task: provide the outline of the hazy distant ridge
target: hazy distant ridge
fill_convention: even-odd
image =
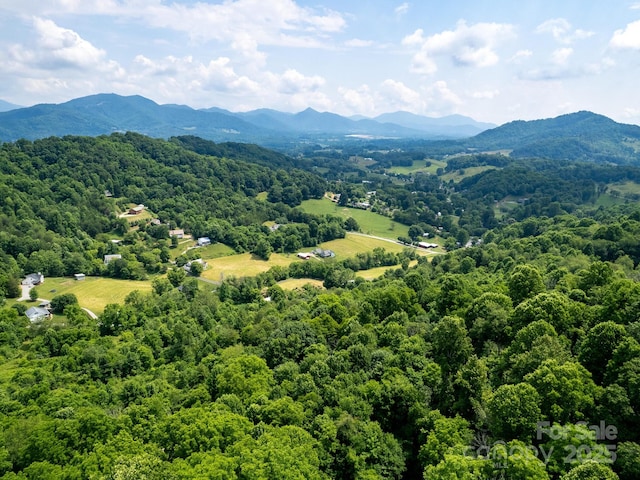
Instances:
[[[189,134],[216,141],[247,141],[259,143],[270,138],[328,135],[362,135],[366,136],[433,139],[464,138],[478,133],[489,126],[470,119],[457,123],[451,121],[451,116],[441,119],[413,116],[408,124],[404,120],[408,115],[398,115],[399,122],[392,122],[384,118],[354,120],[329,112],[318,112],[310,108],[294,114],[265,109],[250,112],[236,113],[215,107],[199,110],[183,105],[160,105],[142,96],[122,96],[114,94],[99,94],[76,99],[60,104],[43,104],[0,113],[0,140],[11,141],[21,138],[34,139],[51,136],[78,135],[94,136],[119,131],[134,131],[150,136],[166,138],[173,136]]]

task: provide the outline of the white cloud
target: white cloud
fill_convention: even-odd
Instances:
[[[615,31],[609,43],[612,48],[621,49],[629,49],[640,50],[640,20],[627,24],[624,30],[620,29]]]
[[[325,83],[325,79],[319,76],[306,76],[293,69],[289,69],[279,76],[273,76],[276,80],[277,91],[287,95],[318,91]]]
[[[401,109],[404,110],[416,111],[422,110],[422,99],[420,93],[408,87],[403,83],[392,79],[388,79],[382,82],[380,92],[386,103],[393,110]]]
[[[409,3],[405,2],[395,8],[394,11],[395,15],[399,17],[404,15],[408,13],[410,7]]]
[[[522,50],[518,50],[509,60],[509,62],[515,63],[519,63],[523,61],[525,59],[531,57],[534,53],[530,50],[524,49]]]
[[[500,91],[497,89],[493,89],[495,90],[476,91],[472,92],[469,96],[472,98],[477,99],[493,99],[500,95]]]
[[[552,35],[556,41],[565,44],[570,44],[578,40],[588,38],[594,35],[594,32],[587,31],[579,29],[574,30],[571,24],[565,18],[554,18],[544,22],[537,27],[535,31],[537,33],[548,33]]]
[[[258,51],[260,46],[267,45],[297,47],[327,48],[327,36],[341,31],[346,27],[346,22],[342,15],[333,11],[326,11],[320,14],[310,8],[302,7],[292,0],[271,0],[267,2],[260,0],[235,0],[217,4],[202,3],[188,4],[157,4],[143,8],[144,20],[155,26],[185,33],[198,42],[214,40],[226,43],[246,57],[260,62],[264,62],[264,54]]]
[[[374,42],[370,40],[364,40],[355,38],[349,40],[345,42],[345,46],[355,48],[360,48],[372,46]]]
[[[33,52],[33,57],[40,65],[55,68],[77,68],[81,69],[98,66],[103,62],[106,55],[105,51],[95,47],[89,42],[80,37],[76,32],[58,26],[53,21],[39,18],[34,18],[33,22],[36,33],[38,37],[36,41],[37,51]]]
[[[553,63],[557,65],[563,66],[567,64],[569,58],[573,53],[573,48],[561,48],[555,50],[552,54],[551,58]]]
[[[378,113],[377,108],[379,102],[376,94],[373,93],[368,85],[365,84],[353,89],[341,87],[337,90],[341,97],[341,103],[345,106],[349,113],[356,113],[364,115],[372,116]]]
[[[414,47],[419,45],[419,51],[414,54],[412,66],[412,71],[424,74],[434,74],[438,69],[435,59],[439,57],[449,57],[454,64],[459,66],[486,67],[497,64],[500,59],[496,50],[500,44],[514,36],[514,27],[508,24],[488,23],[478,23],[470,26],[462,19],[453,31],[449,30],[425,38],[423,30],[419,29],[412,34],[405,37],[402,42],[405,46]]]

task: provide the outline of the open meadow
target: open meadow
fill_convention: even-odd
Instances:
[[[446,161],[431,159],[425,160],[415,160],[411,166],[396,166],[386,169],[387,172],[391,174],[405,175],[409,175],[420,172],[423,173],[428,173],[434,175],[437,173],[438,168],[444,168],[446,165]],[[427,166],[427,161],[430,164]]]
[[[378,236],[395,240],[400,236],[408,236],[408,227],[394,221],[390,218],[383,215],[366,210],[340,206],[327,198],[315,199],[303,201],[301,207],[305,212],[323,215],[334,215],[345,219],[351,217],[358,222],[361,232],[371,235]]]
[[[36,287],[40,298],[49,300],[58,295],[69,293],[75,294],[81,307],[87,308],[97,314],[101,314],[106,305],[112,303],[123,304],[126,296],[133,291],[149,292],[152,290],[151,281],[142,281],[124,280],[100,277],[87,277],[83,280],[79,281],[69,277],[48,277],[43,284]]]

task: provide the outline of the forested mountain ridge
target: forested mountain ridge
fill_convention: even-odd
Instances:
[[[54,276],[79,272],[123,278],[154,277],[152,293],[131,292],[123,304],[109,304],[96,323],[72,303],[64,309],[65,323],[47,322],[31,325],[21,311],[22,302],[0,311],[0,475],[7,480],[27,479],[142,478],[308,479],[521,478],[542,480],[587,478],[633,480],[640,477],[640,326],[639,307],[640,211],[634,201],[606,208],[595,204],[610,182],[640,182],[640,168],[476,154],[453,158],[440,174],[387,175],[337,157],[346,168],[326,171],[332,181],[290,166],[312,164],[318,159],[289,159],[252,146],[213,143],[188,136],[161,141],[133,133],[96,137],[70,137],[8,143],[0,146],[0,289],[14,297],[17,277],[35,270]],[[168,228],[179,227],[243,251],[295,250],[358,227],[333,216],[307,214],[295,207],[305,198],[319,198],[328,188],[341,193],[341,201],[352,202],[370,193],[376,207],[409,229],[409,242],[437,233],[450,251],[431,260],[403,258],[400,266],[371,282],[357,276],[358,266],[398,264],[381,250],[347,259],[298,262],[252,277],[226,279],[218,286],[179,276],[169,264]],[[116,213],[142,202],[162,224],[144,220],[131,226]],[[277,282],[288,276],[324,279],[324,289],[307,286],[288,293]],[[493,168],[454,182],[443,175],[477,166]],[[121,253],[123,259],[103,265],[103,254]],[[590,425],[605,429],[598,437],[589,433]],[[275,232],[262,224],[267,220],[281,225]]]
[[[640,126],[623,124],[618,123],[604,116],[585,111],[560,116],[551,119],[511,122],[483,132],[470,139],[463,142],[468,149],[479,150],[510,150],[510,156],[517,158],[536,157],[543,158],[585,161],[606,162],[621,164],[640,164]]]

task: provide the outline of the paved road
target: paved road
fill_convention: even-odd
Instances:
[[[26,300],[30,300],[29,293],[32,287],[31,285],[21,285],[21,290],[22,292],[21,297],[17,300],[19,301]]]

